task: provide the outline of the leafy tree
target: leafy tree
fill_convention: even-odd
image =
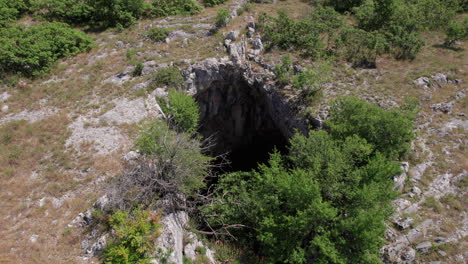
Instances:
[[[414,136],[413,129],[413,121],[406,115],[396,110],[385,110],[375,105],[369,104],[360,99],[350,97],[346,97],[338,100],[333,104],[330,110],[330,117],[326,124],[329,128],[330,132],[337,138],[342,139],[353,135],[357,135],[365,139],[376,147],[376,150],[391,159],[398,158],[405,154],[409,149],[410,143]]]
[[[23,26],[13,26],[4,28],[0,28],[0,45],[3,49],[0,49],[0,69],[6,72],[19,73],[32,77],[40,75],[49,71],[50,67],[60,58],[76,55],[78,53],[89,50],[93,44],[92,40],[82,32],[70,28],[66,24],[54,22],[55,23],[45,23],[32,26],[27,28]]]

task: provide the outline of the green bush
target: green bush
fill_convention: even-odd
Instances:
[[[44,23],[29,27],[16,26],[0,28],[0,64],[0,70],[5,72],[20,73],[26,76],[37,76],[45,73],[49,71],[51,66],[60,58],[76,55],[78,53],[89,50],[93,44],[92,40],[82,32],[69,28],[67,24],[56,23]]]
[[[331,66],[327,63],[323,63],[317,67],[308,69],[305,71],[298,74],[293,77],[293,88],[297,89],[301,91],[303,97],[310,103],[314,103],[318,98],[322,96],[322,85],[328,81],[330,76]]]
[[[334,139],[324,131],[311,131],[308,136],[296,135],[291,139],[290,154],[284,158],[278,153],[272,154],[268,164],[260,166],[258,170],[253,172],[241,172],[223,175],[218,186],[218,202],[206,209],[206,213],[218,216],[209,220],[212,227],[223,228],[224,224],[241,224],[249,227],[241,230],[230,229],[229,232],[241,239],[242,243],[258,248],[269,263],[304,263],[308,260],[317,263],[378,263],[380,255],[379,248],[384,245],[385,221],[391,214],[391,200],[396,197],[393,191],[391,176],[399,172],[399,166],[388,161],[380,155],[372,156],[373,146],[356,136],[350,137],[343,141]]]
[[[163,102],[161,105],[162,110],[166,115],[170,122],[170,123],[176,130],[190,134],[194,134],[198,130],[199,114],[199,109],[197,103],[193,97],[183,92],[174,89],[170,89],[168,94],[168,98],[167,102]]]
[[[171,31],[165,28],[152,27],[147,33],[148,38],[154,41],[158,42],[163,41],[169,36],[170,32]]]
[[[0,0],[0,27],[2,27],[10,23],[15,21],[27,12],[31,11],[31,10],[35,4],[35,0]]]
[[[151,12],[151,5],[145,2],[145,0],[43,0],[38,9],[47,11],[45,13],[41,13],[47,20],[57,20],[77,25],[89,25],[100,28],[115,27],[127,27],[135,23],[137,19]]]
[[[338,99],[333,105],[330,110],[330,118],[326,123],[332,135],[337,138],[344,139],[353,135],[357,135],[374,145],[375,149],[390,159],[394,159],[402,157],[409,149],[411,141],[414,137],[413,126],[413,120],[407,115],[397,110],[385,110],[375,105],[369,104],[360,99],[349,97]]]
[[[132,197],[135,195],[142,198],[131,198],[130,201],[139,201],[146,204],[154,202],[155,197],[162,195],[163,191],[158,193],[156,188],[150,184],[159,184],[164,181],[170,186],[174,192],[181,191],[187,194],[192,193],[205,186],[204,180],[209,172],[209,166],[212,159],[202,153],[202,145],[200,141],[191,134],[181,133],[170,129],[166,123],[158,121],[146,127],[141,131],[140,135],[136,140],[135,146],[142,154],[149,158],[154,157],[158,167],[158,171],[150,168],[149,166],[150,174],[147,179],[145,174],[135,174],[122,175],[124,181],[127,176],[128,181],[135,185],[139,193],[132,193],[133,187],[123,184],[122,190]],[[159,177],[162,182],[148,182],[152,179],[156,181]],[[127,196],[120,192],[123,197]],[[165,187],[164,185],[157,188]]]
[[[152,5],[152,10],[151,12],[153,16],[158,17],[178,15],[193,15],[201,12],[202,7],[192,0],[153,0]]]
[[[221,8],[217,10],[217,12],[215,20],[215,25],[218,29],[219,28],[226,26],[228,22],[230,15],[228,10],[224,8]]]
[[[138,209],[134,209],[131,214],[123,211],[118,211],[113,214],[110,219],[110,226],[115,231],[113,239],[106,247],[103,256],[104,263],[115,264],[147,263],[151,263],[152,255],[156,249],[155,239],[160,235],[159,230],[161,226],[159,222],[159,216],[148,211],[142,211]]]
[[[141,62],[137,62],[135,65],[135,67],[132,73],[132,74],[134,77],[137,76],[141,76],[142,74],[143,68],[144,70],[144,66]]]
[[[208,7],[210,7],[221,4],[226,2],[228,0],[203,0],[203,4]]]
[[[453,21],[449,23],[446,30],[446,34],[445,45],[449,46],[449,47],[453,46],[454,43],[459,40],[464,40],[468,39],[468,18],[465,18],[463,22],[464,23]]]
[[[290,140],[289,154],[283,156],[276,152],[272,154],[268,164],[260,165],[256,171],[248,172],[238,172],[222,175],[216,188],[214,202],[204,207],[210,227],[217,228],[220,232],[234,235],[244,245],[258,249],[268,263],[380,263],[380,249],[385,243],[384,235],[386,228],[385,222],[392,213],[392,201],[396,196],[393,187],[392,177],[400,172],[399,163],[389,160],[403,148],[408,149],[408,143],[400,138],[407,136],[412,137],[412,131],[406,134],[406,129],[412,130],[412,126],[405,115],[415,110],[413,99],[403,107],[405,114],[384,110],[354,98],[343,98],[333,105],[329,134],[326,130],[310,131],[308,135],[295,134]],[[386,142],[382,143],[374,140],[374,136]]]
[[[163,85],[174,88],[182,88],[182,87],[184,83],[184,79],[180,71],[177,67],[173,66],[165,68],[164,68],[154,74],[154,82],[153,86],[156,85]]]
[[[293,74],[293,67],[291,57],[289,54],[287,54],[283,56],[281,60],[281,64],[279,64],[275,65],[275,71],[276,77],[280,84],[285,85],[289,84],[291,81],[291,77]]]

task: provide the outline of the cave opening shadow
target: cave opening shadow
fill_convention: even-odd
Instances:
[[[257,168],[259,163],[267,163],[271,152],[275,149],[283,153],[286,151],[288,140],[275,123],[272,117],[272,105],[265,90],[261,89],[255,85],[250,86],[247,82],[241,81],[234,82],[224,81],[214,81],[210,87],[200,92],[196,95],[196,99],[200,107],[200,126],[199,131],[202,136],[206,138],[212,136],[215,142],[210,154],[215,155],[227,154],[227,158],[231,163],[221,167],[219,172],[248,171]]]

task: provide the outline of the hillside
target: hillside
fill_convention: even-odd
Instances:
[[[116,261],[125,254],[134,255],[134,248],[124,243],[132,234],[142,241],[137,255],[158,263],[464,263],[468,260],[467,133],[467,8],[463,1],[422,1],[428,6],[418,6],[409,0],[395,1],[393,7],[385,0],[355,1],[352,8],[340,6],[341,1],[182,1],[119,1],[114,2],[69,0],[25,1],[0,0],[0,238],[0,263],[137,263]],[[412,9],[430,15],[413,18]]]

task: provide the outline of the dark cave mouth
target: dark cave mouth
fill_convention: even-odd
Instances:
[[[265,91],[255,86],[251,86],[242,81],[234,82],[219,81],[213,83],[210,87],[197,94],[196,99],[199,104],[201,117],[199,133],[206,138],[211,136],[215,142],[210,154],[216,156],[225,154],[225,158],[219,161],[220,166],[219,172],[249,171],[257,168],[259,164],[268,162],[270,154],[275,149],[283,153],[286,151],[288,138],[284,136],[272,117],[271,103]],[[224,163],[227,159],[229,164]]]

